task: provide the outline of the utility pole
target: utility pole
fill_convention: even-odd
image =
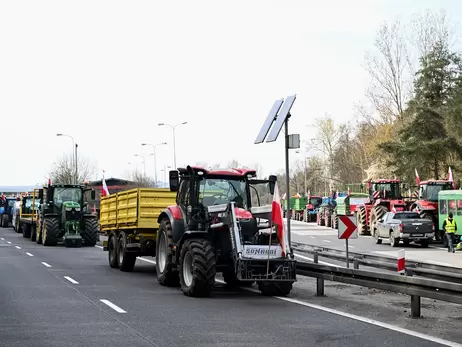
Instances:
[[[173,141],[174,159],[174,169],[177,169],[176,160],[176,146],[175,131],[176,127],[182,125],[187,124],[187,122],[183,122],[175,125],[173,125],[165,123],[158,123],[159,126],[168,126],[172,128],[173,132]]]

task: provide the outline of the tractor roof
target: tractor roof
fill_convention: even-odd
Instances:
[[[52,184],[51,186],[55,188],[79,188],[83,189],[83,186],[76,184]]]
[[[398,179],[373,179],[372,178],[371,183],[398,183],[401,181]]]
[[[256,175],[256,171],[248,169],[240,168],[234,168],[216,169],[208,170],[202,167],[194,166],[189,167],[194,170],[195,173],[202,173],[202,175],[209,176],[236,177],[247,178],[249,174],[253,177],[257,176]],[[180,174],[187,174],[189,169],[185,168],[179,168],[178,170]]]
[[[421,185],[427,184],[430,185],[447,184],[452,182],[448,180],[440,180],[428,179],[430,180],[421,181],[420,184]]]

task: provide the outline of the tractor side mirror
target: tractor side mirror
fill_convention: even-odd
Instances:
[[[177,192],[179,187],[179,174],[177,170],[172,170],[170,171],[169,172],[169,181],[170,191],[173,192]]]
[[[96,194],[95,190],[91,190],[90,197],[91,200],[96,200]]]
[[[269,179],[269,188],[271,195],[274,195],[276,180],[277,182],[277,176],[273,175],[270,175],[268,179]]]

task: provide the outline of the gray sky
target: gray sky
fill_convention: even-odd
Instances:
[[[146,173],[153,176],[152,149],[140,146],[141,142],[156,143],[167,141],[170,146],[157,149],[158,173],[166,165],[173,165],[172,132],[170,128],[156,126],[159,122],[188,124],[177,128],[177,165],[201,162],[225,164],[234,159],[247,164],[260,163],[264,176],[284,168],[282,135],[276,143],[253,145],[254,140],[274,100],[295,93],[298,97],[292,110],[291,133],[300,133],[303,140],[315,136],[314,130],[308,126],[314,118],[329,113],[340,123],[354,118],[353,103],[363,100],[368,78],[361,66],[366,50],[372,48],[375,33],[382,21],[391,20],[399,14],[404,21],[413,13],[427,9],[446,9],[452,21],[458,24],[462,11],[457,1],[326,1],[161,1],[22,1],[0,0],[0,107],[3,140],[1,185],[33,184],[44,181],[52,165],[63,152],[70,152],[72,145],[70,138],[55,137],[57,132],[72,135],[79,145],[79,154],[97,163],[98,168],[106,170],[106,176],[119,176],[141,161],[133,155],[139,153],[146,156]]]

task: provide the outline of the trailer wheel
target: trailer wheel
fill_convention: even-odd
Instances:
[[[119,264],[118,263],[118,259],[117,250],[118,248],[116,235],[113,233],[111,233],[108,240],[108,256],[109,264],[111,268],[118,268]]]
[[[178,270],[173,263],[173,248],[172,229],[170,221],[166,219],[161,220],[156,240],[156,271],[158,283],[165,286],[178,286],[180,282]]]
[[[80,234],[83,240],[84,245],[93,247],[96,245],[98,237],[98,225],[96,219],[91,218],[88,218],[84,219],[84,229]]]
[[[181,249],[180,258],[180,265],[179,269],[181,289],[186,296],[197,297],[203,297],[210,296],[215,282],[216,268],[216,263],[214,251],[209,241],[205,239],[191,239],[185,241]]]
[[[30,237],[31,241],[36,241],[36,238],[37,234],[36,236],[37,230],[36,232],[37,227],[36,224],[33,224],[31,227]]]
[[[260,281],[262,282],[258,282],[258,288],[263,296],[288,296],[293,288],[293,282],[278,282]]]
[[[121,233],[118,240],[118,265],[120,270],[126,272],[132,272],[134,268],[136,261],[136,255],[128,252],[126,252],[127,236],[126,232],[121,232]]]
[[[44,223],[44,229],[42,235],[42,242],[44,246],[56,246],[58,241],[57,240],[59,233],[59,223],[57,219],[53,217],[51,218],[45,218]]]

